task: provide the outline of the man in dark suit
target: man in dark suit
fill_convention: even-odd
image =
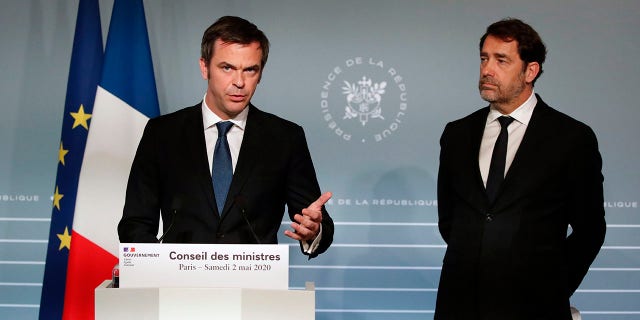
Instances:
[[[199,243],[249,243],[276,244],[286,204],[291,220],[291,230],[285,230],[285,235],[300,242],[303,253],[314,257],[328,249],[333,239],[334,225],[324,206],[331,196],[329,192],[321,194],[303,130],[300,126],[258,109],[250,103],[267,60],[269,47],[268,39],[255,25],[241,18],[227,16],[219,19],[205,31],[202,41],[200,65],[202,76],[208,83],[203,101],[194,106],[150,120],[146,127],[131,168],[123,214],[118,229],[120,242],[157,242],[160,214],[163,222],[164,242]]]
[[[601,160],[595,135],[588,126],[548,106],[533,90],[536,79],[541,75],[546,49],[537,32],[518,19],[506,19],[490,25],[480,41],[480,96],[491,105],[446,125],[442,135],[438,187],[439,230],[448,247],[444,258],[436,304],[435,319],[485,319],[490,320],[571,319],[569,299],[581,282],[603,243],[606,229],[604,217]]]

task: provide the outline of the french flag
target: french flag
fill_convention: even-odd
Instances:
[[[106,279],[110,279],[113,266],[117,263],[119,242],[117,234],[117,225],[122,214],[129,171],[140,139],[148,119],[159,115],[158,101],[143,4],[141,0],[115,0],[112,13],[106,45],[101,79],[97,91],[79,179],[68,264],[64,304],[63,319],[94,319],[94,289]]]

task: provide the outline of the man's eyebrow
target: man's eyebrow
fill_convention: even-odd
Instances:
[[[234,65],[230,63],[225,61],[222,61],[218,63],[217,66],[222,67],[224,66],[233,68],[234,69],[238,68]]]
[[[491,56],[499,58],[504,58],[510,60],[512,59],[507,54],[498,52],[499,53],[494,53],[490,54],[487,52],[480,52],[480,56],[485,57]]]
[[[255,64],[247,67],[243,69],[246,70],[253,70],[257,71],[261,69],[260,66],[261,65]]]

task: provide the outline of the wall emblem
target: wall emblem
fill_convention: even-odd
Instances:
[[[357,118],[364,127],[370,119],[368,118],[376,118],[384,120],[380,104],[382,96],[385,92],[386,82],[372,83],[371,79],[363,76],[361,80],[356,83],[350,83],[344,80],[345,86],[342,87],[344,96],[346,95],[347,106],[345,108],[345,112],[344,119],[350,119]]]
[[[355,57],[347,60],[342,64],[334,67],[327,76],[322,85],[320,107],[328,129],[343,140],[364,143],[370,143],[380,142],[389,138],[398,130],[406,114],[407,106],[407,92],[404,80],[397,70],[392,67],[386,67],[383,61],[372,58]]]

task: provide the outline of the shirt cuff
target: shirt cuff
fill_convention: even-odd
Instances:
[[[308,241],[301,241],[302,246],[305,253],[307,254],[311,254],[315,252],[319,245],[322,237],[322,224],[320,224],[320,230],[318,234],[315,239],[311,242],[311,244],[310,245]]]

